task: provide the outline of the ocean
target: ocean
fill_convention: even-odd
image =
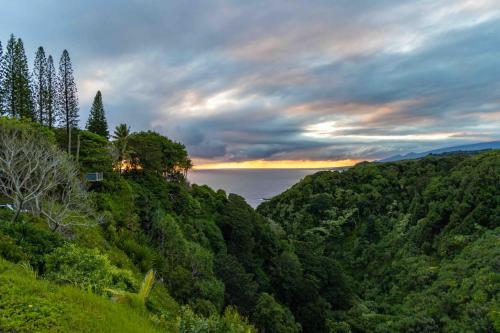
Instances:
[[[266,199],[270,198],[281,193],[295,184],[308,175],[322,170],[314,169],[218,169],[216,170],[191,170],[188,174],[188,179],[192,184],[207,185],[216,190],[221,188],[228,193],[234,193],[244,197],[249,204],[255,208]]]

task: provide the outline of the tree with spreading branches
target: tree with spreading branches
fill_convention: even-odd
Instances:
[[[88,225],[95,222],[93,211],[88,195],[79,179],[79,170],[75,163],[68,155],[61,151],[46,138],[47,134],[23,122],[5,119],[0,119],[0,194],[8,198],[13,202],[16,211],[12,219],[12,223],[18,219],[21,212],[26,211],[45,217],[50,229],[56,230],[74,225]]]

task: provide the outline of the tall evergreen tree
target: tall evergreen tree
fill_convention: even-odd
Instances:
[[[31,81],[29,71],[27,58],[25,52],[23,41],[18,37],[15,47],[15,69],[16,67],[15,76],[15,93],[17,101],[18,111],[20,117],[28,118],[34,120],[35,118],[31,88]]]
[[[2,91],[3,97],[3,107],[4,111],[13,117],[24,117],[34,119],[33,107],[30,84],[30,78],[27,60],[24,49],[23,43],[21,39],[15,39],[14,35],[11,35],[7,44],[5,54],[3,57],[1,66],[3,75]]]
[[[72,129],[77,127],[78,123],[78,112],[79,110],[78,105],[77,88],[74,79],[71,61],[68,51],[64,50],[60,58],[57,88],[57,108],[60,120],[62,124],[66,129],[68,144],[68,153],[71,153],[71,133]]]
[[[34,92],[35,112],[37,121],[41,124],[44,124],[46,121],[46,107],[47,85],[47,61],[43,47],[40,46],[37,51],[35,57],[33,74],[34,86],[33,84]]]
[[[109,132],[102,100],[102,95],[100,91],[98,91],[95,97],[91,108],[89,117],[86,125],[86,129],[91,132],[95,133],[107,138],[109,137]]]
[[[56,73],[52,56],[50,54],[47,59],[47,70],[46,79],[47,77],[46,86],[46,94],[44,100],[45,100],[46,114],[45,124],[50,128],[52,128],[55,126],[56,116],[55,118],[56,100],[56,90],[57,82]]]
[[[1,40],[0,43],[0,115],[1,117],[4,113],[3,96],[3,78],[4,78],[2,65],[3,57],[3,50]]]
[[[2,58],[1,69],[3,76],[3,80],[1,89],[3,98],[3,111],[12,117],[19,116],[16,114],[17,108],[15,94],[15,48],[16,42],[15,38],[12,33],[6,45],[5,53]]]

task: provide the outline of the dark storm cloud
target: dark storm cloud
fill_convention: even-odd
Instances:
[[[454,144],[499,139],[500,115],[500,8],[498,0],[354,1],[138,1],[35,1],[2,1],[1,40],[5,41],[11,32],[23,38],[31,54],[40,43],[57,59],[63,48],[68,48],[73,59],[79,88],[83,122],[96,89],[102,90],[110,124],[127,122],[136,130],[152,128],[185,143],[193,157],[221,161],[300,159],[370,159],[408,150],[423,150]]]

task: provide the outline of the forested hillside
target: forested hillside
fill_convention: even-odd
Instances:
[[[8,261],[0,265],[0,332],[68,332],[68,321],[74,321],[71,331],[90,332],[124,331],[122,320],[138,318],[153,330],[172,332],[252,332],[257,330],[298,332],[300,328],[290,311],[273,296],[273,284],[279,283],[279,277],[271,279],[270,265],[287,247],[286,236],[272,230],[268,221],[256,213],[241,197],[190,184],[185,179],[191,163],[184,145],[154,132],[131,132],[128,125],[122,123],[113,130],[108,129],[102,93],[97,91],[84,131],[79,128],[79,108],[78,91],[69,52],[63,50],[56,73],[53,58],[40,46],[36,52],[33,73],[30,73],[23,41],[11,35],[4,50],[0,44],[0,173],[0,256]],[[97,309],[99,313],[82,310],[82,305]],[[127,331],[137,331],[138,324],[127,327]]]
[[[66,144],[64,130],[51,130],[31,122],[2,118],[0,124],[3,144],[21,145],[16,159],[21,160],[41,151],[53,153],[57,171],[77,181],[90,171],[102,171],[103,181],[85,183],[85,192],[77,193],[67,178],[36,204],[26,201],[17,218],[14,210],[0,209],[0,256],[9,261],[0,265],[0,327],[7,331],[66,331],[65,320],[75,320],[79,332],[106,332],[123,317],[138,318],[153,331],[180,332],[250,332],[256,329],[265,332],[491,332],[499,328],[499,284],[500,153],[496,151],[474,155],[459,154],[393,163],[363,163],[344,172],[324,171],[308,177],[281,195],[260,206],[257,213],[239,196],[187,183],[183,173],[191,165],[183,146],[153,132],[130,133],[125,125],[116,128],[113,141],[87,131],[75,130],[80,138],[79,162],[60,151]],[[9,165],[0,163],[4,183],[10,175]],[[99,313],[82,311],[80,303],[101,309]],[[9,150],[4,148],[0,159],[5,161]],[[124,160],[117,150],[127,155],[130,160]],[[74,166],[79,172],[66,174]],[[4,201],[13,194],[4,192]],[[39,179],[36,171],[29,177]]]
[[[329,293],[321,291],[317,302],[329,303],[322,308],[326,316],[334,317],[333,331],[374,332],[492,332],[500,328],[500,151],[493,151],[476,155],[456,154],[423,158],[419,160],[388,163],[362,163],[344,172],[320,172],[305,179],[287,191],[258,207],[258,211],[280,225],[285,231],[298,255],[297,284],[290,289],[310,295],[309,288],[322,280],[342,287],[343,293],[329,298]],[[344,276],[340,285],[338,278],[318,275],[314,264],[328,259]],[[303,307],[292,303],[291,308],[300,320]],[[319,326],[310,331],[323,331]]]
[[[0,178],[1,200],[10,204],[0,210],[0,257],[12,262],[0,264],[0,331],[13,332],[137,332],[141,331],[188,332],[250,332],[254,330],[225,297],[225,284],[216,274],[215,253],[226,253],[226,245],[208,204],[201,203],[220,200],[222,206],[230,204],[225,195],[187,184],[183,176],[184,168],[190,163],[183,146],[153,132],[127,133],[112,144],[103,137],[90,132],[74,129],[79,138],[78,162],[58,147],[66,147],[65,130],[51,130],[30,121],[0,118]],[[128,169],[117,169],[116,152],[126,142],[126,154],[133,155],[134,163],[128,163]],[[82,180],[89,171],[103,173],[103,181],[87,182]],[[134,166],[140,161],[142,167]]]
[[[56,76],[52,57],[46,58],[43,48],[37,50],[33,75],[29,73],[23,42],[11,36],[0,59],[0,253],[0,332],[263,332],[267,333],[324,332],[490,332],[500,329],[500,151],[472,155],[456,154],[392,163],[362,163],[344,172],[324,171],[308,177],[287,191],[254,210],[239,196],[188,183],[186,176],[192,164],[184,145],[153,131],[132,132],[126,123],[109,130],[101,92],[97,92],[85,130],[78,128],[79,109],[76,85],[68,51],[63,51]]]

